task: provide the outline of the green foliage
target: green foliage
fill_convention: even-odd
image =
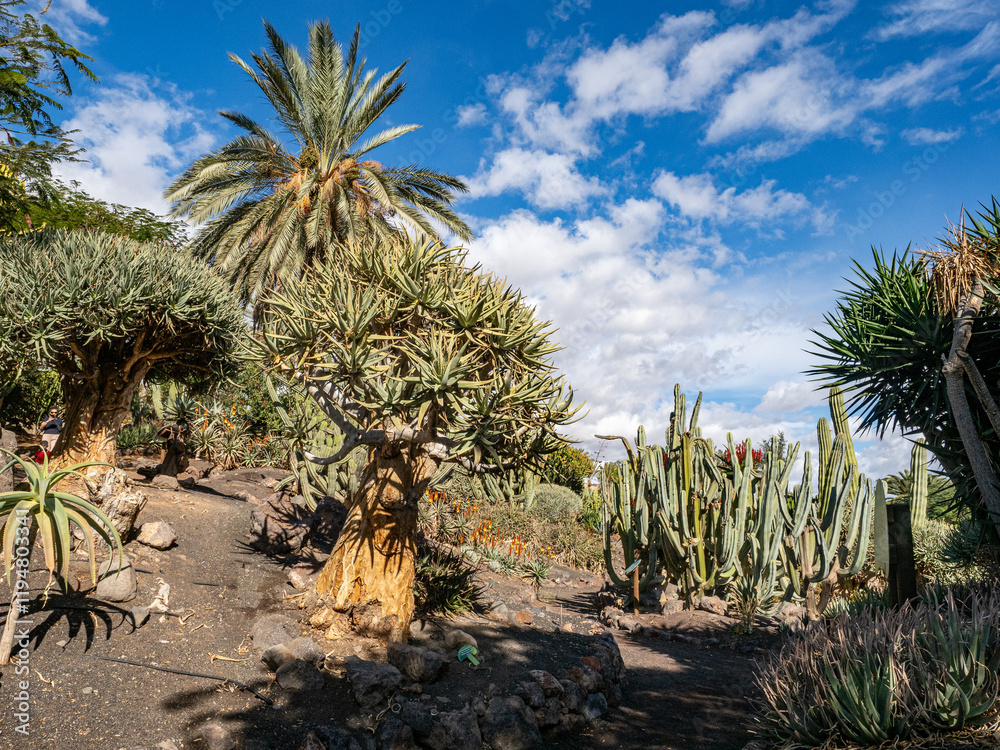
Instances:
[[[63,396],[58,373],[52,370],[30,369],[21,374],[5,398],[0,399],[0,424],[19,427],[24,430],[32,430],[42,420],[49,409],[62,404]]]
[[[198,159],[170,186],[166,198],[174,204],[174,216],[187,216],[197,225],[205,226],[194,242],[195,251],[229,277],[244,302],[274,288],[287,288],[311,266],[334,260],[337,242],[397,234],[399,224],[423,236],[437,237],[432,223],[438,223],[466,241],[472,232],[450,207],[455,192],[466,192],[465,184],[456,178],[415,165],[389,167],[371,158],[375,150],[418,128],[414,125],[396,125],[374,133],[377,122],[403,93],[402,65],[380,77],[357,57],[360,27],[356,30],[346,56],[326,21],[310,26],[308,54],[304,57],[265,21],[269,48],[252,56],[252,66],[235,55],[229,57],[248,74],[274,108],[279,125],[291,138],[288,146],[264,126],[237,112],[220,113],[243,133],[219,149]]]
[[[542,559],[533,559],[523,564],[521,576],[533,584],[536,588],[546,581],[551,571],[551,565]]]
[[[151,447],[158,447],[162,442],[157,425],[147,422],[138,424],[130,424],[122,427],[117,437],[117,448],[121,451],[134,450]]]
[[[115,414],[129,409],[132,393],[146,377],[198,383],[227,375],[232,370],[233,356],[246,330],[243,315],[223,283],[209,268],[185,254],[159,245],[138,243],[130,239],[107,234],[48,230],[23,238],[2,240],[0,249],[0,362],[26,356],[37,365],[53,369],[75,389],[66,395],[69,406],[65,418],[70,442],[91,428],[91,417],[113,423]],[[88,413],[80,412],[86,400]]]
[[[418,609],[427,614],[455,615],[470,611],[480,602],[482,594],[474,580],[475,570],[464,563],[462,558],[435,547],[422,547],[418,551],[415,563],[414,597]]]
[[[580,514],[583,504],[583,499],[575,492],[567,487],[556,484],[540,484],[535,489],[533,512],[541,519],[551,521],[573,518]]]
[[[952,345],[953,327],[951,316],[942,314],[935,297],[934,286],[925,259],[906,252],[889,256],[873,248],[873,265],[869,270],[855,260],[855,273],[847,290],[841,293],[834,311],[825,316],[827,331],[814,331],[817,337],[813,343],[821,363],[808,371],[822,383],[842,386],[848,394],[851,413],[859,419],[861,431],[870,429],[879,437],[896,429],[904,435],[919,433],[927,440],[927,448],[944,468],[954,485],[954,503],[977,513],[982,501],[974,482],[972,469],[950,411],[941,365]],[[984,314],[978,317],[968,351],[987,383],[1000,382],[1000,315]],[[994,433],[984,409],[972,398],[973,419],[990,455],[1000,455],[1000,436]]]
[[[127,237],[138,242],[164,244],[179,249],[187,240],[187,226],[182,222],[159,216],[147,209],[131,207],[119,204],[110,204],[92,197],[80,189],[79,183],[74,181],[67,185],[57,181],[52,187],[51,199],[30,208],[31,221],[34,227],[73,230],[96,231]]]
[[[548,323],[538,321],[520,293],[476,267],[466,267],[463,250],[409,239],[344,246],[339,262],[316,269],[307,282],[276,293],[269,302],[268,326],[252,344],[259,360],[304,384],[327,415],[352,437],[347,446],[393,440],[423,446],[424,454],[437,463],[453,461],[470,465],[538,462],[565,443],[556,429],[574,420],[572,396],[548,359],[559,347],[549,339]]]
[[[324,459],[335,454],[343,446],[344,436],[302,391],[296,384],[288,385],[281,396],[270,379],[265,378],[265,392],[269,395],[272,410],[280,420],[279,433],[287,449],[286,460],[290,467],[299,492],[304,498],[308,508],[314,509],[323,496],[334,497],[347,504],[359,487],[359,471],[364,461],[364,448],[358,448],[342,462],[325,465],[308,460],[309,455]]]
[[[111,521],[96,507],[79,497],[56,489],[59,484],[69,476],[82,476],[79,472],[95,463],[74,464],[54,471],[50,471],[47,456],[41,466],[31,461],[25,461],[3,450],[13,460],[0,470],[1,474],[17,464],[26,475],[27,489],[0,494],[0,517],[3,521],[3,551],[7,584],[10,585],[10,573],[15,561],[14,548],[26,543],[28,536],[26,527],[19,522],[23,517],[37,525],[46,567],[51,575],[56,575],[65,583],[69,574],[71,532],[70,523],[77,525],[83,533],[90,562],[92,579],[96,584],[97,572],[94,533],[115,551],[120,564],[123,558],[121,540]],[[19,533],[18,526],[26,530]]]
[[[539,472],[543,482],[564,486],[568,488],[578,495],[583,495],[585,488],[585,482],[595,471],[594,461],[582,450],[566,444],[547,458]]]
[[[987,718],[996,705],[1000,659],[1000,592],[985,588],[958,599],[950,593],[911,609],[861,608],[851,615],[841,614],[825,628],[811,628],[785,644],[781,652],[758,670],[757,683],[763,697],[758,701],[759,719],[768,739],[813,748],[838,740],[873,745],[939,730],[957,730]]]
[[[51,163],[61,160],[74,160],[78,152],[60,127],[53,123],[48,110],[62,108],[57,97],[71,95],[72,90],[65,66],[74,67],[88,79],[97,80],[85,63],[91,58],[68,44],[49,26],[30,13],[20,13],[25,0],[0,0],[0,47],[3,63],[0,73],[0,126],[8,135],[0,147],[0,232],[5,233],[31,229],[24,217],[38,207],[48,204],[56,193],[51,178]]]
[[[579,520],[580,524],[588,531],[597,533],[601,532],[603,503],[601,499],[601,495],[599,491],[588,490],[584,495]]]
[[[245,329],[240,311],[211,270],[186,255],[155,244],[141,244],[113,235],[52,230],[0,245],[0,349],[27,349],[39,363],[49,363],[57,372],[84,377],[120,362],[117,375],[132,375],[138,366],[126,373],[130,357],[136,350],[150,353],[140,358],[145,375],[172,377],[179,380],[203,380],[209,373],[228,374],[235,348]],[[135,346],[136,337],[141,338],[141,348]]]
[[[962,516],[954,507],[953,499],[955,494],[955,488],[951,480],[944,476],[929,474],[927,478],[927,517],[932,519],[936,518],[954,523]],[[911,469],[886,477],[889,498],[908,503],[911,495],[912,477]]]

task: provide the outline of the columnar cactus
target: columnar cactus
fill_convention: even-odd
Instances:
[[[644,430],[640,426],[634,448],[622,437],[628,457],[601,473],[605,505],[605,556],[610,576],[616,584],[630,588],[632,583],[613,569],[611,549],[612,534],[618,533],[627,565],[641,558],[642,588],[654,582],[661,566],[667,577],[676,581],[690,602],[705,593],[723,593],[739,579],[763,606],[775,601],[805,600],[812,617],[822,613],[837,581],[857,573],[865,561],[871,539],[872,503],[885,500],[884,482],[874,486],[859,475],[850,436],[838,430],[846,428],[846,413],[836,391],[831,393],[831,417],[839,432],[834,437],[825,418],[817,425],[820,446],[819,493],[813,497],[811,454],[805,453],[802,482],[789,490],[790,476],[798,455],[798,443],[781,456],[775,440],[757,468],[749,440],[741,463],[731,434],[727,438],[731,467],[724,465],[716,455],[712,442],[702,437],[696,423],[701,400],[700,394],[688,422],[685,396],[675,386],[675,407],[666,435],[667,448],[647,444]]]
[[[914,527],[925,522],[927,518],[928,484],[927,452],[924,439],[918,438],[914,443],[911,453],[909,502],[911,511],[911,523]]]

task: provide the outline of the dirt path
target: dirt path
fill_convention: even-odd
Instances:
[[[266,558],[244,544],[253,505],[235,496],[248,492],[262,498],[269,492],[249,475],[229,475],[187,492],[146,488],[150,500],[139,521],[167,520],[179,534],[177,547],[160,552],[132,542],[126,547],[138,572],[138,599],[121,606],[99,605],[90,612],[80,592],[51,596],[44,608],[40,596],[33,601],[29,686],[31,719],[28,738],[14,734],[13,702],[21,679],[11,667],[3,668],[0,683],[0,745],[18,748],[152,748],[205,749],[198,730],[206,721],[217,721],[231,731],[241,749],[249,738],[272,750],[297,750],[310,727],[336,725],[361,731],[368,725],[351,698],[340,665],[345,655],[379,658],[384,651],[376,641],[347,638],[329,642],[314,634],[329,656],[325,687],[315,692],[281,692],[248,647],[247,633],[257,614],[284,609],[298,618],[295,600],[285,599],[287,569],[282,561]],[[723,645],[707,647],[704,640],[720,633],[725,624],[702,618],[672,625],[702,638],[702,644],[617,634],[629,674],[623,705],[582,735],[546,742],[545,747],[579,750],[590,748],[740,748],[753,737],[744,728],[749,712],[744,696],[750,681],[751,657]],[[427,687],[425,699],[443,710],[456,708],[493,685],[503,689],[526,668],[556,670],[583,651],[587,635],[495,622],[479,617],[456,622],[477,636],[490,669],[476,674],[454,666],[442,681]],[[220,682],[98,660],[99,655],[180,670],[218,675],[245,683],[275,701],[276,708]],[[153,615],[147,624],[134,631],[127,616],[131,607],[150,604],[163,583],[170,585],[169,610],[179,616]],[[567,611],[595,616],[586,590],[569,589],[557,594]],[[81,563],[74,565],[78,589],[89,588],[89,577]],[[45,584],[44,572],[34,572],[33,587],[36,592]],[[439,637],[443,623],[430,622],[427,637]]]

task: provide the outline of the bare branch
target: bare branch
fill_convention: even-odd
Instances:
[[[329,457],[318,457],[303,449],[303,454],[306,459],[312,463],[323,466],[326,466],[338,463],[343,460],[356,448],[361,444],[361,441],[354,439],[348,439],[337,453]]]

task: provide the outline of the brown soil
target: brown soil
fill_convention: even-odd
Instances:
[[[197,729],[207,721],[218,721],[232,732],[240,749],[247,739],[262,740],[273,750],[296,750],[311,726],[334,725],[361,731],[372,728],[372,717],[361,714],[351,697],[342,666],[347,655],[384,660],[383,644],[349,635],[332,641],[302,625],[328,653],[326,686],[320,691],[288,693],[278,687],[250,648],[249,629],[258,614],[281,611],[297,620],[305,615],[286,579],[288,568],[302,559],[270,559],[245,545],[253,496],[262,498],[270,492],[261,483],[276,472],[243,470],[202,482],[191,492],[145,488],[150,500],[138,521],[169,521],[180,538],[175,548],[161,552],[132,541],[125,547],[138,572],[139,596],[125,605],[100,604],[84,597],[91,580],[81,557],[74,562],[70,594],[52,594],[45,603],[39,592],[46,582],[39,551],[34,559],[30,675],[16,676],[14,664],[0,669],[0,736],[18,748],[139,748],[172,740],[181,750],[205,749]],[[747,729],[754,657],[776,641],[765,633],[746,639],[731,634],[731,620],[702,612],[663,617],[644,614],[642,623],[679,633],[683,640],[616,633],[628,673],[622,705],[580,735],[546,740],[545,747],[560,749],[613,748],[741,748],[754,737]],[[445,628],[460,627],[478,638],[484,667],[476,672],[454,663],[442,680],[423,689],[440,711],[460,707],[479,693],[506,692],[527,668],[555,671],[585,652],[588,633],[599,629],[596,580],[564,570],[559,584],[544,588],[544,602],[516,602],[524,587],[493,576],[490,595],[507,597],[513,606],[533,607],[533,626],[497,621],[476,614],[452,620],[428,619],[414,635],[415,642],[440,640]],[[185,671],[216,675],[243,683],[274,701],[274,707],[227,683],[100,660],[107,657]],[[150,604],[162,583],[170,584],[169,615],[154,614],[139,630],[131,627],[129,609]],[[13,700],[23,679],[29,679],[31,717],[28,738],[14,734]],[[0,584],[0,621],[7,615],[8,588]]]

